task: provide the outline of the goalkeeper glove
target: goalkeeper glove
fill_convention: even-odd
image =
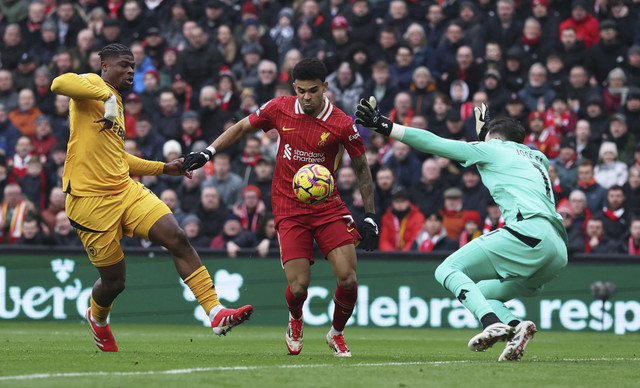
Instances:
[[[204,166],[207,162],[211,160],[216,152],[215,148],[209,146],[204,150],[200,152],[192,152],[184,157],[184,161],[182,165],[182,169],[188,171],[195,170]]]
[[[109,97],[104,103],[104,118],[110,122],[114,122],[117,116],[117,110],[118,106],[117,103],[117,99],[115,95],[111,93]]]
[[[474,111],[476,123],[476,132],[479,140],[484,141],[488,131],[488,124],[490,119],[487,105],[483,102],[480,107],[474,107]]]
[[[362,248],[367,251],[372,251],[378,247],[379,233],[378,226],[374,219],[375,215],[371,213],[366,213],[362,229],[364,235],[359,245]]]
[[[380,114],[375,97],[371,96],[368,101],[361,99],[356,109],[355,114],[356,118],[355,123],[382,134],[385,136],[390,136],[393,124],[390,119]]]

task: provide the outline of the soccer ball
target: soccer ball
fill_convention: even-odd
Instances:
[[[307,164],[300,168],[294,176],[293,181],[293,190],[298,199],[302,202],[309,204],[316,204],[324,202],[333,192],[335,186],[334,179],[330,171],[324,166],[317,164]]]

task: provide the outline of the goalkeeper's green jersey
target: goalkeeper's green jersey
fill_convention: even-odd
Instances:
[[[567,243],[567,235],[561,217],[555,210],[555,203],[552,184],[548,174],[549,161],[543,153],[518,143],[496,139],[486,142],[469,143],[441,138],[427,131],[409,127],[405,127],[404,135],[399,140],[423,152],[434,154],[458,161],[464,166],[476,164],[485,185],[502,212],[506,225],[515,224],[517,221],[534,217],[542,217],[548,220]]]

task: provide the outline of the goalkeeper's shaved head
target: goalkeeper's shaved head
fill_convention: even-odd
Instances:
[[[497,118],[489,122],[488,128],[488,132],[487,134],[493,137],[499,137],[506,141],[511,141],[522,144],[525,138],[525,130],[519,122],[511,118]]]

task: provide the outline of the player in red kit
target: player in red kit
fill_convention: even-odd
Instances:
[[[216,151],[226,148],[246,135],[260,129],[267,131],[276,128],[280,137],[272,189],[272,206],[280,243],[281,259],[288,283],[285,293],[290,315],[285,339],[290,354],[300,354],[303,342],[303,323],[302,310],[310,280],[310,266],[314,263],[312,242],[316,241],[324,257],[328,260],[337,279],[337,288],[334,295],[335,306],[332,326],[326,337],[327,342],[334,351],[335,356],[350,357],[351,353],[344,340],[343,331],[357,301],[356,256],[356,243],[366,250],[374,250],[378,244],[378,228],[375,221],[372,177],[366,161],[364,145],[358,131],[351,118],[334,106],[323,94],[327,90],[326,69],[322,61],[306,57],[295,66],[292,73],[297,96],[277,97],[266,103],[254,113],[232,126],[203,151],[185,156],[183,168],[190,170],[199,168],[212,158]],[[321,164],[334,173],[339,166],[345,148],[349,154],[357,174],[366,213],[361,236],[351,215],[336,189],[325,202],[318,204],[306,204],[297,199],[292,189],[292,178],[302,165],[312,163]]]

